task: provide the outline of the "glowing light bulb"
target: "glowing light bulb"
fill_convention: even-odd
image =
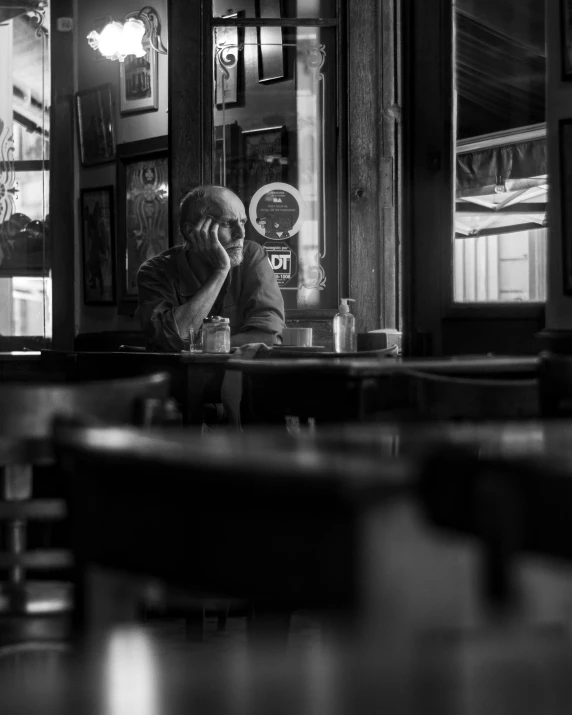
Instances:
[[[112,59],[116,58],[120,44],[123,27],[120,22],[110,22],[102,31],[99,38],[99,51],[106,57]]]
[[[126,22],[122,29],[121,38],[118,50],[120,56],[134,55],[137,57],[142,57],[146,55],[146,51],[143,47],[142,43],[145,32],[145,27],[142,21],[134,18],[130,18]]]

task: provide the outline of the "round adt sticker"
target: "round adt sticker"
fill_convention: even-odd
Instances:
[[[284,240],[296,234],[299,230],[304,219],[305,207],[302,197],[297,189],[286,183],[277,182],[268,184],[262,187],[254,194],[249,207],[249,217],[252,225],[258,233],[267,239],[276,240]]]

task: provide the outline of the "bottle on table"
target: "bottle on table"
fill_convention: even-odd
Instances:
[[[224,318],[220,316],[209,316],[203,320],[203,352],[208,353],[230,353],[230,322],[228,318]]]
[[[334,316],[333,323],[334,347],[336,353],[351,352],[356,352],[355,316],[350,311],[348,301],[355,302],[355,300],[350,298],[342,298],[338,313]]]

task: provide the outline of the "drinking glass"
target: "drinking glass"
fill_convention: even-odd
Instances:
[[[196,329],[190,328],[186,339],[183,339],[183,351],[188,352],[194,353],[203,351],[203,334],[202,329]]]

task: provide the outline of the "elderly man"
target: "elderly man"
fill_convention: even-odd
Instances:
[[[139,304],[137,313],[148,344],[148,349],[160,351],[180,351],[191,328],[199,329],[207,315],[219,315],[230,319],[232,347],[260,341],[270,346],[280,341],[284,320],[284,304],[277,282],[263,248],[257,243],[245,240],[246,213],[242,201],[228,188],[217,186],[203,186],[193,190],[185,196],[180,205],[180,229],[185,242],[143,263],[138,272]]]

